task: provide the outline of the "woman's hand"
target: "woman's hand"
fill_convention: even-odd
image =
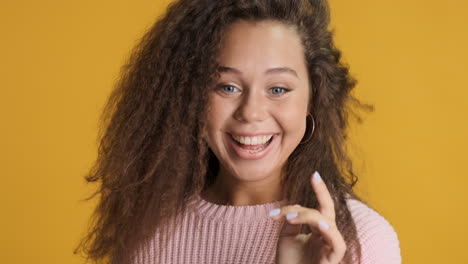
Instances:
[[[334,204],[327,187],[322,180],[318,172],[315,172],[311,178],[311,184],[318,200],[319,206],[319,210],[303,207],[299,205],[286,206],[270,211],[270,216],[277,220],[286,219],[279,238],[276,259],[278,264],[338,264],[343,259],[346,249],[346,245],[344,240],[335,223],[335,213]],[[308,224],[313,232],[309,234],[301,234],[297,235],[301,224]]]

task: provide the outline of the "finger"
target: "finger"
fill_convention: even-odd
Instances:
[[[345,254],[346,248],[346,244],[342,236],[334,222],[329,223],[325,217],[319,212],[315,210],[307,208],[302,208],[305,210],[298,210],[297,216],[292,218],[290,217],[286,219],[288,223],[297,225],[302,224],[307,224],[313,229],[317,230],[324,239],[325,242],[331,249],[329,257],[331,259],[341,260]]]
[[[330,219],[335,220],[335,212],[334,203],[329,191],[326,185],[317,171],[316,170],[311,178],[311,184],[314,191],[316,195],[319,205],[319,211],[325,216]]]
[[[291,208],[295,211],[285,214],[285,218],[288,223],[295,224],[305,224],[309,225],[312,230],[316,230],[320,233],[322,233],[321,229],[325,230],[329,229],[329,223],[328,225],[329,220],[325,218],[323,214],[318,211],[314,209],[302,207],[300,208]]]
[[[285,219],[286,215],[289,215],[287,214],[298,212],[307,208],[301,206],[297,204],[294,205],[290,205],[284,206],[280,208],[276,208],[270,211],[269,214],[272,218],[276,220]],[[318,212],[318,210],[312,209],[309,210],[314,210]]]
[[[296,204],[297,205],[292,205],[286,206],[279,208],[274,209],[270,211],[270,215],[273,219],[278,220],[286,220],[291,219],[296,216],[298,215],[298,213],[304,210],[310,210],[314,212],[318,215],[321,215],[319,211],[311,208],[306,208]],[[285,225],[283,228],[284,232],[286,235],[290,235],[294,233],[296,234],[299,232],[300,228],[301,225],[293,223],[295,222],[293,221],[286,221]],[[320,232],[315,230],[315,228],[311,228],[312,233],[315,235],[319,234]]]
[[[330,228],[328,233],[331,235],[329,236],[330,237],[324,236],[325,240],[328,240],[332,245],[332,249],[329,256],[330,262],[335,263],[337,263],[342,260],[346,252],[347,247],[343,237],[337,228],[336,227],[334,228]]]

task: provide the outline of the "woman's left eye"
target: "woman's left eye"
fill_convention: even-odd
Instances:
[[[286,88],[280,87],[274,87],[270,89],[271,93],[274,95],[280,95],[290,91],[291,90]]]

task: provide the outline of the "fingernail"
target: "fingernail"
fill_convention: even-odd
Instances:
[[[296,212],[292,213],[288,213],[286,216],[287,219],[289,220],[294,218],[298,216],[298,213]]]
[[[269,216],[275,216],[279,214],[281,210],[278,208],[276,208],[269,211]]]
[[[313,173],[313,179],[315,182],[319,182],[321,181],[321,177],[319,173],[316,171]]]
[[[319,221],[319,227],[320,227],[325,230],[329,229],[329,225],[324,221]]]

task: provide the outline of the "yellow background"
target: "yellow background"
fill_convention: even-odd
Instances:
[[[468,244],[467,165],[468,108],[467,65],[468,61],[467,2],[462,0],[422,1],[331,0],[332,19],[338,45],[344,53],[344,60],[351,65],[351,71],[359,81],[355,94],[361,99],[376,106],[376,113],[365,116],[364,124],[353,129],[353,143],[358,147],[353,155],[361,177],[358,190],[393,225],[399,236],[404,263],[468,263],[466,248]],[[1,39],[0,50],[1,93],[0,99],[2,183],[1,192],[2,210],[0,220],[0,263],[83,263],[72,251],[84,231],[95,202],[83,203],[78,202],[95,189],[84,184],[83,176],[94,160],[96,153],[97,118],[122,65],[136,41],[170,1],[144,0],[61,1],[57,0],[27,1],[2,1],[0,16]]]

